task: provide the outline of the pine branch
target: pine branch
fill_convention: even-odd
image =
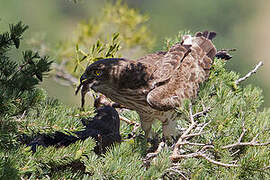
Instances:
[[[176,144],[172,154],[170,157],[173,162],[176,162],[182,159],[189,158],[202,158],[206,160],[211,163],[221,166],[226,167],[237,167],[241,166],[237,164],[232,164],[220,162],[210,158],[207,154],[207,150],[210,149],[215,149],[214,145],[201,143],[191,142],[190,142],[185,139],[196,136],[201,136],[199,135],[203,134],[203,129],[212,121],[208,121],[210,122],[204,124],[200,129],[198,133],[191,133],[192,129],[194,129],[195,128],[197,124],[195,120],[194,121],[194,116],[198,114],[204,114],[200,112],[193,114],[192,111],[192,105],[190,104],[189,108],[189,112],[190,126],[185,131],[179,139]],[[269,145],[270,143],[270,142],[260,143],[257,140],[259,134],[255,134],[257,135],[249,142],[242,142],[242,140],[244,136],[247,131],[245,128],[245,124],[243,121],[242,128],[242,132],[236,143],[230,144],[222,147],[222,149],[227,149],[240,146],[262,146]],[[179,154],[180,147],[185,146],[183,145],[198,146],[202,146],[202,147],[199,151],[191,153],[185,154]],[[238,152],[234,152],[234,153],[230,155],[232,156]]]
[[[0,65],[1,63],[0,72],[0,84],[1,88],[0,103],[0,112],[2,113],[13,112],[12,115],[19,113],[23,113],[28,107],[32,105],[33,100],[26,100],[22,101],[23,96],[27,95],[30,99],[34,98],[29,96],[31,96],[31,92],[35,86],[42,80],[44,75],[50,70],[50,66],[51,62],[48,57],[40,57],[38,53],[33,51],[29,50],[22,52],[23,56],[22,63],[17,63],[16,59],[12,61],[8,55],[8,51],[12,48],[13,45],[18,49],[20,45],[20,41],[22,38],[23,34],[28,28],[28,26],[21,23],[20,21],[19,23],[10,25],[10,32],[7,32],[0,34]],[[10,107],[12,103],[16,108],[17,112],[11,110]]]
[[[22,35],[29,27],[29,26],[22,24],[21,20],[20,22],[15,25],[11,24],[10,27],[10,33],[11,33],[10,37],[14,44],[17,49],[19,48],[20,44],[20,40],[22,39]]]
[[[20,44],[20,40],[22,39],[22,35],[28,28],[28,26],[23,24],[22,24],[21,20],[20,22],[14,25],[15,24],[11,24],[9,25],[10,31],[10,33],[6,32],[7,33],[2,33],[0,36],[0,55],[2,55],[10,46],[14,44],[17,49],[19,48]]]

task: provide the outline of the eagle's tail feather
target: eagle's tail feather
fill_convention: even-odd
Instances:
[[[216,32],[210,31],[211,32],[207,31],[203,31],[205,32],[197,32],[195,35],[195,37],[199,37],[202,36],[210,40],[213,40],[216,36]]]

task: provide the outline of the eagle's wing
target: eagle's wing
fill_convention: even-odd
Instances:
[[[168,82],[168,81],[172,76],[174,71],[179,68],[179,67],[183,60],[190,51],[190,45],[182,45],[181,43],[177,43],[169,49],[169,50],[162,58],[158,59],[159,60],[155,62],[156,68],[156,69],[153,73],[153,80],[151,83],[152,88],[157,87]]]
[[[213,44],[211,40],[216,34],[212,32],[205,32],[203,33],[197,33],[195,37],[188,36],[184,36],[182,42],[172,47],[167,53],[164,57],[165,58],[161,63],[155,74],[157,80],[154,85],[152,90],[148,93],[147,97],[147,101],[150,106],[158,110],[168,110],[180,106],[184,98],[194,98],[197,94],[198,89],[200,83],[204,82],[208,77],[210,68],[212,64],[212,60],[216,53],[216,49]]]
[[[139,58],[141,59],[135,60],[139,63],[148,64],[154,65],[162,59],[167,52],[160,51],[160,52],[155,53],[146,55],[146,56]]]

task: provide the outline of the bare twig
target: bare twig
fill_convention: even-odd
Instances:
[[[208,146],[204,146],[200,151],[192,153],[186,154],[181,154],[183,155],[178,154],[171,157],[171,158],[173,161],[177,161],[181,159],[190,158],[203,158],[207,160],[209,162],[220,166],[227,167],[238,167],[240,166],[236,164],[232,164],[224,163],[214,160],[209,157],[204,153],[202,152],[209,148],[213,148],[213,146],[211,145],[206,145]]]
[[[177,155],[179,150],[181,146],[181,144],[184,140],[185,138],[196,125],[197,124],[194,120],[194,117],[192,113],[192,104],[190,104],[189,107],[189,115],[191,124],[184,132],[180,137],[177,142],[174,148],[172,156],[176,156]]]
[[[269,142],[261,143],[257,141],[257,139],[259,135],[259,133],[255,135],[255,137],[249,142],[242,142],[242,140],[247,130],[245,129],[244,124],[243,122],[242,128],[242,132],[237,142],[232,144],[227,145],[222,147],[222,149],[227,149],[239,146],[263,146],[268,145],[270,144],[270,140]]]
[[[191,124],[195,124],[194,120],[194,116],[192,110],[192,104],[190,104],[189,107],[189,112]]]
[[[217,161],[214,160],[210,158],[205,154],[199,153],[199,157],[201,157],[205,159],[211,163],[225,167],[239,167],[239,165],[235,164],[228,164]]]
[[[213,150],[214,146],[212,145],[205,145],[205,147],[204,145],[200,151],[201,152],[203,152],[208,149],[212,148]]]
[[[138,123],[136,123],[133,128],[132,132],[131,133],[132,137],[134,137],[135,133],[140,126],[140,124]]]
[[[135,134],[137,130],[140,126],[140,123],[138,123],[134,121],[132,121],[120,115],[119,116],[120,120],[125,122],[126,123],[130,125],[134,125],[132,132],[130,133],[130,137],[128,138],[134,138],[135,136]]]
[[[222,149],[226,149],[235,147],[240,146],[265,146],[270,144],[270,142],[260,143],[253,140],[249,142],[240,142],[240,143],[238,142],[233,144],[227,145],[222,147]]]
[[[156,151],[152,153],[148,153],[144,159],[143,160],[143,165],[145,168],[145,170],[149,168],[151,163],[152,159],[156,158],[159,153],[163,150],[166,145],[164,142],[160,142],[162,143],[159,143],[159,145]]]
[[[193,118],[197,118],[203,115],[204,115],[210,111],[212,109],[209,107],[205,108],[204,107],[203,111],[196,113],[193,115]]]
[[[190,104],[189,107],[189,119],[191,124],[190,125],[179,138],[176,144],[175,145],[173,152],[171,157],[173,157],[178,154],[180,147],[187,144],[193,144],[190,142],[186,141],[186,139],[191,137],[198,136],[204,133],[203,130],[210,122],[206,123],[203,124],[199,131],[200,132],[195,133],[191,133],[192,130],[198,125],[197,122],[195,122],[194,118],[196,118],[200,116],[204,115],[212,108],[204,108],[204,110],[200,112],[193,114],[192,109],[192,104]],[[200,143],[194,143],[197,145]]]
[[[262,170],[266,170],[270,169],[270,166],[265,166],[267,167],[262,168]]]
[[[237,85],[241,82],[245,80],[251,76],[252,74],[256,73],[259,68],[264,64],[262,63],[264,62],[260,61],[253,70],[252,70],[243,77],[238,79],[238,80],[235,81],[236,86]]]
[[[18,119],[14,120],[19,122],[22,121],[22,118],[23,120],[26,114],[26,110],[25,109],[23,113]]]
[[[78,79],[73,76],[64,70],[61,65],[54,63],[53,62],[52,67],[56,70],[55,73],[55,80],[63,85],[69,85],[73,86],[77,84],[79,82]],[[65,80],[67,82],[69,83],[64,83],[58,80],[60,79]]]
[[[240,153],[240,149],[238,149],[238,150],[232,153],[231,155],[232,157],[238,153],[239,151]]]
[[[145,158],[145,160],[149,160],[155,158],[153,157],[157,157],[157,156],[164,148],[166,144],[164,142],[160,142],[158,147],[156,151],[152,153],[148,153]]]
[[[243,121],[242,128],[242,132],[238,140],[238,144],[239,143],[241,142],[243,137],[247,130],[245,129],[244,125],[245,125]]]
[[[188,134],[182,137],[186,139],[187,138],[203,135],[202,134],[206,133],[207,132],[200,132],[196,133]]]
[[[134,121],[132,121],[120,115],[121,116],[119,116],[121,121],[123,121],[128,124],[131,125],[138,125],[140,124]]]
[[[174,172],[178,174],[185,180],[189,180],[189,178],[184,175],[177,167],[171,167],[168,169],[166,170],[169,171],[170,173],[170,171]]]
[[[188,138],[196,136],[199,136],[207,132],[203,132],[204,129],[211,121],[208,122],[203,124],[203,126],[199,128],[199,132],[195,133],[188,134],[184,136],[184,138]],[[196,132],[197,127],[195,130]]]
[[[204,146],[208,144],[200,143],[195,143],[187,141],[184,141],[179,144],[181,145],[185,145],[198,146]]]
[[[190,158],[201,158],[205,159],[209,162],[220,166],[227,167],[237,167],[240,165],[220,162],[210,158],[206,153],[208,149],[212,149],[215,147],[214,146],[209,144],[209,145],[201,143],[195,143],[187,141],[186,139],[194,136],[198,136],[204,133],[203,130],[211,121],[206,123],[202,124],[199,130],[199,132],[195,133],[191,133],[191,132],[198,124],[195,122],[194,117],[197,117],[203,115],[210,110],[208,108],[201,112],[193,114],[192,111],[192,105],[190,105],[189,108],[189,118],[191,123],[190,125],[179,138],[176,144],[172,154],[170,157],[173,162],[181,160],[179,159]],[[202,146],[202,147],[199,151],[191,153],[185,154],[179,154],[179,150],[181,146],[184,146],[182,145]]]

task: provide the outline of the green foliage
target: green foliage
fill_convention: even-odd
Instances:
[[[2,95],[1,107],[0,142],[0,179],[134,179],[179,179],[183,175],[192,179],[269,179],[270,152],[268,146],[239,146],[232,148],[223,148],[225,145],[236,143],[243,132],[243,123],[246,130],[241,142],[250,142],[256,135],[259,142],[267,142],[270,138],[269,125],[270,109],[259,110],[263,100],[261,89],[251,86],[243,87],[234,85],[235,80],[239,78],[239,74],[225,70],[225,62],[215,59],[211,72],[209,80],[200,86],[200,91],[192,107],[194,113],[202,111],[203,107],[212,107],[209,113],[194,119],[199,123],[208,123],[201,135],[190,138],[189,142],[209,144],[214,146],[207,154],[211,159],[225,163],[237,163],[239,167],[226,168],[212,163],[202,158],[189,158],[183,159],[176,164],[171,163],[172,148],[166,146],[156,158],[152,160],[149,167],[144,166],[143,160],[150,146],[145,139],[139,136],[133,139],[126,139],[133,130],[133,126],[121,123],[121,134],[124,139],[120,144],[116,144],[101,156],[94,154],[93,149],[96,143],[91,139],[77,142],[67,147],[38,147],[36,153],[32,153],[29,147],[25,146],[33,137],[40,133],[51,134],[56,131],[71,133],[76,130],[81,130],[83,127],[79,120],[81,116],[89,117],[93,115],[93,111],[83,114],[76,108],[68,108],[57,100],[49,98],[44,90],[34,87],[42,79],[42,75],[48,71],[50,63],[47,58],[42,58],[36,53],[29,51],[23,52],[23,62],[11,61],[7,53],[11,45],[19,45],[18,41],[22,38],[21,34],[26,26],[12,26],[13,39],[9,33],[2,34],[0,40],[1,48],[0,59],[3,64],[1,68],[1,88],[6,90],[6,94]],[[86,53],[85,64],[104,56],[114,57],[119,47],[117,39],[122,36],[115,34],[109,44],[98,41],[92,46],[91,53]],[[190,101],[186,100],[177,110],[179,112],[178,125],[182,128],[188,128],[190,119],[189,108]],[[198,146],[186,145],[181,149],[186,153],[197,152],[202,147]],[[122,115],[134,121],[140,121],[136,112],[124,111]],[[161,136],[161,126],[159,122],[153,127],[157,136]],[[30,80],[35,82],[27,86],[21,82]],[[166,48],[170,47],[173,41],[168,41]],[[142,133],[140,128],[134,133],[138,135]],[[84,58],[83,53],[78,59]],[[37,75],[37,70],[42,73]]]
[[[25,110],[30,101],[26,102],[21,99],[34,98],[35,91],[34,93],[32,90],[36,84],[37,85],[41,81],[44,74],[49,71],[49,67],[52,61],[49,61],[48,57],[40,57],[38,53],[30,51],[30,50],[22,52],[23,56],[23,60],[17,60],[11,59],[6,55],[12,50],[12,46],[14,46],[18,49],[20,45],[20,41],[23,33],[28,27],[20,22],[15,25],[10,25],[10,32],[7,32],[0,34],[0,65],[1,63],[0,72],[0,87],[1,85],[0,93],[0,117],[8,113],[13,114]],[[17,109],[13,110],[15,106]],[[17,108],[18,105],[21,108]]]
[[[256,147],[250,146],[239,146],[228,150],[221,147],[238,142],[239,137],[243,131],[243,123],[246,130],[241,142],[250,142],[258,133],[258,142],[265,142],[269,141],[269,125],[270,111],[268,108],[260,113],[259,108],[263,101],[262,95],[262,91],[256,87],[248,86],[244,88],[240,87],[235,90],[234,85],[234,81],[240,77],[236,73],[226,71],[224,67],[225,62],[219,60],[215,60],[210,76],[209,81],[201,86],[199,95],[193,106],[193,111],[196,112],[202,111],[203,107],[211,107],[211,111],[207,115],[196,119],[200,123],[210,122],[204,130],[206,132],[198,137],[191,138],[190,142],[209,144],[213,144],[215,147],[209,156],[214,159],[225,163],[236,162],[240,165],[240,168],[226,168],[215,165],[203,159],[195,159],[191,158],[183,160],[180,165],[181,169],[195,179],[209,179],[213,177],[220,179],[262,179],[269,179],[269,172],[263,169],[270,164],[269,151],[269,146],[260,146]],[[188,106],[178,109],[186,121],[180,120],[179,125],[184,128],[188,126],[189,116]],[[192,146],[186,145],[183,150],[197,152],[202,147],[196,146]]]
[[[119,145],[117,145],[109,150],[101,159],[96,157],[89,159],[85,162],[86,167],[86,171],[92,175],[87,175],[83,178],[102,179],[135,179],[140,178],[151,179],[156,179],[162,176],[164,172],[171,164],[169,157],[169,152],[168,150],[161,153],[156,160],[152,162],[151,167],[147,170],[143,165],[143,157],[139,150],[136,146],[138,145],[133,143],[126,141],[128,142],[123,142]]]
[[[117,33],[113,34],[112,39],[111,41],[105,44],[101,43],[100,40],[97,40],[97,41],[92,47],[89,53],[84,52],[83,50],[79,49],[78,44],[76,47],[76,58],[75,67],[73,72],[75,73],[76,72],[78,67],[80,67],[84,72],[85,70],[85,66],[87,66],[98,60],[108,58],[112,58],[116,57],[120,47],[120,43],[118,39],[119,35],[120,34]],[[84,62],[87,61],[87,64]]]
[[[74,170],[79,170],[83,171],[84,167],[81,161],[86,157],[94,153],[92,151],[96,143],[90,138],[89,138],[82,142],[79,141],[67,147],[61,148],[50,147],[46,148],[42,147],[38,147],[37,152],[33,154],[27,146],[27,148],[23,147],[20,151],[22,152],[22,159],[21,163],[19,167],[20,168],[20,172],[30,179],[31,178],[41,178],[48,174],[50,174],[59,171],[58,174],[62,171],[64,171],[69,168],[74,168]],[[32,158],[27,159],[30,155]],[[62,175],[65,173],[61,173]]]
[[[114,3],[107,2],[106,6],[103,9],[99,18],[80,23],[77,28],[77,30],[72,37],[73,38],[59,44],[56,53],[57,59],[65,64],[67,70],[74,76],[79,77],[84,71],[86,66],[95,61],[102,58],[119,57],[123,56],[131,58],[136,58],[141,56],[153,47],[154,43],[154,39],[152,35],[145,24],[148,19],[147,16],[141,14],[135,10],[130,8],[119,0]]]
[[[1,126],[0,133],[1,134],[0,145],[1,148],[10,148],[14,147],[18,145],[18,141],[14,140],[18,137],[18,124],[14,118],[15,116],[19,115],[21,116],[32,106],[39,103],[44,100],[44,91],[40,89],[36,89],[35,87],[42,79],[43,75],[49,71],[49,67],[51,63],[48,59],[48,57],[40,57],[38,53],[33,51],[29,50],[22,52],[23,56],[22,60],[18,60],[15,58],[10,58],[9,56],[11,51],[15,51],[13,47],[14,45],[17,50],[19,48],[21,39],[24,32],[28,27],[20,22],[14,25],[10,25],[10,32],[5,32],[0,34],[0,88],[0,122]]]
[[[64,133],[68,131],[75,130],[82,130],[82,126],[79,120],[78,119],[78,114],[79,110],[74,108],[67,108],[56,100],[48,98],[47,98],[42,102],[35,106],[35,108],[31,108],[28,112],[28,116],[27,121],[22,121],[20,124],[20,129],[22,129],[21,133],[23,133],[27,135],[43,133],[52,133],[56,131],[60,131]]]
[[[168,51],[174,44],[182,41],[182,37],[187,34],[191,34],[190,31],[181,31],[173,38],[165,38],[165,41],[163,47],[165,51]]]
[[[270,110],[259,111],[258,109],[262,102],[261,90],[252,86],[234,88],[232,84],[239,77],[236,73],[226,71],[224,67],[225,63],[220,60],[215,60],[209,81],[201,86],[201,90],[196,100],[193,105],[193,113],[198,112],[202,110],[202,105],[213,107],[207,115],[194,119],[200,123],[211,122],[205,128],[205,133],[188,141],[192,142],[214,144],[215,148],[211,152],[211,158],[221,162],[228,163],[235,161],[241,166],[238,168],[227,168],[216,165],[200,158],[193,158],[183,159],[177,166],[172,164],[169,157],[172,152],[172,148],[165,148],[151,163],[149,168],[146,168],[143,163],[143,159],[146,154],[146,150],[151,146],[140,136],[134,139],[124,141],[109,149],[105,155],[98,156],[92,152],[94,143],[90,138],[86,141],[76,143],[64,148],[59,148],[51,147],[47,148],[39,147],[36,153],[32,154],[25,146],[20,145],[18,149],[8,155],[2,156],[5,160],[4,163],[10,166],[9,171],[25,178],[43,178],[46,176],[55,179],[61,178],[66,179],[75,178],[80,179],[135,179],[139,178],[148,179],[168,178],[177,179],[181,177],[180,172],[186,176],[195,179],[209,179],[213,178],[224,179],[265,179],[269,178],[268,170],[262,170],[270,164],[269,152],[269,147],[265,146],[254,147],[250,146],[237,147],[232,149],[223,149],[220,147],[237,142],[239,137],[242,132],[242,125],[244,120],[247,131],[242,141],[247,142],[251,141],[254,136],[259,133],[258,139],[261,143],[269,140],[269,125]],[[21,131],[31,135],[35,135],[38,131],[48,133],[59,129],[68,132],[73,130],[77,121],[74,115],[78,112],[67,108],[59,102],[50,100],[35,106],[26,116],[23,123],[19,123]],[[186,101],[182,107],[178,109],[179,115],[178,123],[183,128],[188,127],[189,119],[189,105],[190,101]],[[121,123],[121,134],[125,139],[132,130],[132,126]],[[124,112],[124,116],[134,121],[139,121],[137,114],[133,112]],[[188,152],[196,152],[201,147],[193,146],[186,146],[182,149]],[[155,132],[161,135],[160,124],[156,124]],[[177,168],[178,171],[172,171],[172,166]],[[39,116],[34,115],[39,111]],[[16,164],[13,159],[17,159]],[[80,128],[79,124],[76,128]]]

